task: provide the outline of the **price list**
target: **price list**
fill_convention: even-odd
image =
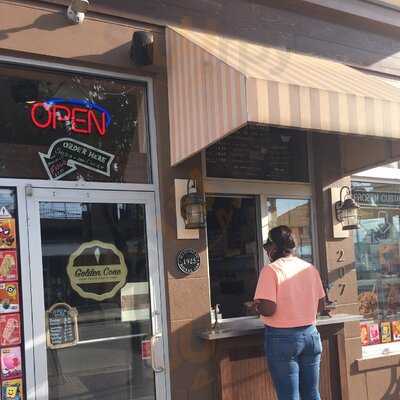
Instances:
[[[308,181],[306,134],[278,128],[249,125],[243,128],[208,148],[206,152],[206,158],[207,176],[212,177],[263,180],[290,181],[303,182]]]
[[[49,348],[54,349],[68,347],[75,345],[78,341],[77,320],[77,310],[64,303],[57,303],[50,308],[47,313],[47,344]]]

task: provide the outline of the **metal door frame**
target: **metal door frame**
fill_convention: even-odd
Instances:
[[[47,358],[45,330],[45,316],[42,266],[38,274],[34,269],[42,265],[42,251],[41,246],[39,205],[40,201],[53,202],[75,202],[144,204],[146,208],[146,228],[148,249],[150,294],[151,298],[153,335],[160,334],[160,350],[157,355],[159,362],[165,368],[155,374],[156,395],[158,400],[168,399],[168,350],[165,314],[162,299],[164,293],[162,268],[160,251],[159,234],[157,219],[155,193],[151,191],[146,191],[134,185],[125,185],[124,190],[110,190],[110,185],[93,184],[61,183],[32,181],[17,188],[19,204],[19,210],[20,243],[28,243],[28,246],[20,246],[21,260],[21,269],[22,291],[24,307],[24,325],[26,380],[26,391],[28,400],[48,400]],[[13,185],[3,185],[10,187],[15,186],[15,180]],[[131,190],[127,190],[127,186],[131,186]],[[133,191],[133,187],[140,190]]]

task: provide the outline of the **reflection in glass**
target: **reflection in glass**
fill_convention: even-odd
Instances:
[[[358,285],[360,311],[369,322],[395,321],[400,319],[400,253],[399,249],[400,231],[400,193],[399,186],[391,184],[379,183],[353,182],[353,189],[361,206],[359,214],[360,228],[354,232],[355,254]]]
[[[149,339],[152,333],[150,314],[149,283],[145,215],[144,205],[130,204],[93,204],[41,202],[40,207],[45,306],[46,310],[56,303],[66,303],[78,310],[79,343],[73,347],[47,351],[49,383],[49,399],[113,399],[128,400],[155,399],[154,376],[149,360],[142,360],[141,346],[143,341]],[[106,296],[101,300],[93,300],[73,289],[67,274],[67,266],[71,255],[83,244],[95,240],[114,246],[122,253],[128,272],[125,286],[113,297]],[[96,270],[100,267],[117,265],[119,261],[113,252],[93,246],[76,258],[75,263]],[[81,285],[85,291],[101,294],[110,292],[113,282],[103,283],[95,279],[86,285]]]
[[[291,228],[295,238],[297,255],[301,258],[311,263],[313,262],[312,239],[312,230],[310,214],[310,200],[304,199],[268,198],[268,228],[270,229],[279,225],[285,225]]]
[[[250,315],[249,303],[253,297],[258,276],[259,265],[257,231],[258,226],[256,214],[256,199],[252,197],[211,197],[207,198],[207,232],[212,306],[219,304],[221,313],[223,318],[230,318]]]

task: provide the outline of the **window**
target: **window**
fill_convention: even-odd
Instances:
[[[211,295],[211,303],[213,308],[218,304],[223,318],[231,318],[247,316],[251,315],[250,302],[252,301],[260,269],[267,258],[263,259],[261,221],[265,220],[261,215],[260,209],[265,209],[265,204],[260,205],[259,197],[267,201],[267,221],[268,229],[281,224],[288,225],[293,231],[296,240],[298,256],[310,262],[313,261],[311,222],[310,215],[310,199],[268,198],[256,196],[241,196],[237,195],[215,196],[209,195],[207,199],[207,230]]]
[[[249,314],[249,303],[253,298],[257,282],[260,263],[259,253],[261,247],[258,239],[257,204],[256,197],[232,196],[207,196],[207,227],[211,296],[212,308],[218,304],[223,318],[243,317]]]
[[[77,74],[71,74],[24,68],[14,66],[10,68],[0,66],[0,177],[76,180],[136,183],[151,183],[151,178],[147,118],[146,88],[144,84],[95,77]]]
[[[268,216],[268,228],[270,229],[276,226],[283,225],[289,226],[292,230],[296,243],[296,252],[299,257],[311,263],[313,262],[312,239],[312,227],[310,215],[310,200],[306,199],[268,198],[267,202]]]
[[[364,346],[381,344],[377,349],[382,348],[382,352],[387,351],[387,346],[382,345],[400,340],[400,189],[399,185],[380,183],[373,183],[356,181],[352,184],[354,197],[361,207],[359,212],[360,222],[360,228],[354,232],[355,256],[358,283],[359,303],[360,313],[365,317],[361,325],[361,339]]]

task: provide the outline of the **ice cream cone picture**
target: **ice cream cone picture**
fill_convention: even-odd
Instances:
[[[5,250],[0,252],[0,282],[5,282],[14,281],[18,280],[18,272],[17,255],[15,250]]]

